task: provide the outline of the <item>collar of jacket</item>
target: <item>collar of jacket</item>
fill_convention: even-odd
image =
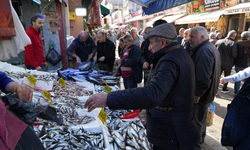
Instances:
[[[155,65],[160,58],[165,55],[165,52],[169,49],[176,45],[180,45],[179,44],[175,42],[173,43],[172,43],[160,50],[156,52],[149,57],[151,61],[152,61],[154,66],[155,66]]]
[[[232,41],[234,41],[232,38],[228,37],[225,38],[228,39]]]
[[[30,27],[31,31],[35,33],[37,35],[39,35],[41,33],[39,32],[31,25]]]
[[[203,42],[199,44],[195,47],[191,49],[193,53],[199,49],[200,47],[209,42],[209,39],[208,39]]]

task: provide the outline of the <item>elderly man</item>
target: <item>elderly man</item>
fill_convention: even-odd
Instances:
[[[133,38],[133,43],[139,47],[141,47],[142,39],[137,33],[137,27],[136,29],[135,27],[131,29],[131,35]]]
[[[191,53],[191,49],[189,41],[190,36],[189,38],[190,30],[191,29],[186,29],[184,32],[184,38],[182,39],[181,46],[190,54]]]
[[[89,36],[88,35],[85,31],[81,31],[79,34],[78,38],[75,39],[67,49],[66,54],[72,57],[76,58],[77,62],[79,62],[80,63],[92,58],[95,54],[97,50],[97,48],[95,43],[93,39]]]
[[[223,39],[223,37],[221,33],[220,32],[216,34],[216,39],[218,40]]]
[[[192,50],[191,57],[195,65],[195,74],[196,82],[195,91],[194,104],[195,102],[194,109],[194,120],[199,131],[199,137],[197,143],[196,150],[201,149],[200,145],[204,142],[204,140],[206,133],[206,118],[209,105],[213,101],[215,96],[218,89],[220,76],[220,54],[216,48],[213,44],[209,42],[209,37],[207,32],[204,27],[199,26],[191,29],[190,34],[190,39],[189,39]]]
[[[210,29],[210,33],[215,33],[216,35],[216,28],[215,27],[211,27]]]
[[[111,72],[113,71],[113,67],[115,58],[115,46],[113,42],[106,38],[106,36],[104,32],[103,31],[99,31],[97,35],[97,41],[98,39],[97,46],[97,52],[98,50],[97,58],[100,71],[101,70],[105,70]]]
[[[247,55],[244,54],[245,50],[249,47],[239,45],[238,43],[237,46],[237,56],[234,60],[235,70],[237,74],[240,70],[241,71],[248,67],[247,62]],[[250,32],[246,31],[244,31],[243,33],[242,31],[241,37],[242,41],[246,41],[250,39]],[[237,95],[240,89],[241,83],[242,82],[235,82],[234,91],[235,95]]]
[[[115,35],[114,35],[112,30],[109,30],[107,35],[107,39],[108,39],[114,43],[115,47],[116,47],[117,43],[116,45],[116,40]]]
[[[34,69],[38,71],[42,71],[43,69],[43,67],[47,67],[48,65],[45,58],[44,53],[42,42],[41,31],[43,28],[43,27],[45,16],[39,13],[37,14],[31,18],[31,23],[32,25],[26,31],[26,32],[30,39],[32,44],[29,45],[25,47],[25,64],[27,69]]]
[[[178,43],[181,44],[182,42],[183,36],[184,38],[184,33],[185,29],[184,28],[180,28],[179,31],[179,35],[177,37]]]
[[[137,88],[121,91],[112,92],[108,94],[97,94],[89,98],[85,104],[85,107],[88,107],[88,112],[98,107],[105,107],[107,106],[111,109],[147,109],[147,135],[149,140],[154,146],[154,150],[168,149],[181,150],[193,150],[196,143],[196,135],[197,131],[193,122],[193,109],[194,87],[195,82],[194,71],[194,66],[192,61],[188,54],[181,48],[177,42],[177,33],[174,26],[169,23],[165,23],[156,27],[148,34],[147,38],[150,38],[150,43],[149,50],[151,50],[153,54],[151,58],[154,65],[152,76],[148,85],[142,88]]]
[[[217,42],[216,35],[215,33],[210,33],[209,36],[209,42],[211,42],[214,46],[216,42]]]
[[[223,39],[217,41],[215,45],[219,51],[221,56],[221,75],[224,70],[224,76],[227,76],[231,74],[231,71],[233,64],[232,60],[237,57],[237,45],[235,41],[234,41],[237,35],[236,31],[234,30],[233,30],[228,33],[227,38]],[[227,87],[228,84],[224,84],[224,85],[221,91],[223,93],[229,93],[229,89]]]
[[[137,87],[137,83],[140,83],[142,78],[142,71],[141,67],[139,63],[141,58],[141,51],[139,47],[133,44],[133,39],[131,35],[125,35],[123,38],[126,49],[123,55],[122,59],[120,59],[116,60],[116,63],[120,65],[121,65],[121,75],[124,81],[124,85],[125,89],[131,89]]]

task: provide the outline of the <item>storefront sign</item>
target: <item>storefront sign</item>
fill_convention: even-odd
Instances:
[[[205,0],[205,11],[208,11],[220,9],[220,0]]]
[[[171,8],[165,11],[164,12],[165,15],[177,13],[182,12],[186,12],[187,8],[187,4],[184,4],[173,8]]]
[[[250,7],[246,8],[233,9],[225,10],[225,14],[234,14],[245,13],[249,13],[250,11]]]

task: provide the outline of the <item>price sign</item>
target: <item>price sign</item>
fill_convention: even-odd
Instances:
[[[99,72],[99,69],[95,67],[94,69],[98,72]]]
[[[107,93],[110,93],[112,90],[112,88],[107,85],[102,89]]]
[[[30,83],[31,84],[35,84],[37,81],[33,75],[29,76],[27,78]]]
[[[65,87],[66,82],[65,82],[63,78],[61,77],[58,81],[62,87]]]
[[[104,124],[106,121],[107,115],[103,109],[104,108],[102,108],[98,116],[102,122]]]
[[[51,94],[49,93],[45,90],[43,92],[43,96],[51,102],[52,108],[53,106],[53,104],[51,98]]]
[[[107,82],[103,79],[102,80],[107,86]]]

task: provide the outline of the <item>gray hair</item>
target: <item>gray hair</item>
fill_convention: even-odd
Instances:
[[[190,31],[190,27],[188,30],[187,28],[184,32],[184,33],[188,31],[189,33]]]
[[[220,32],[216,34],[216,37],[223,34],[220,33]]]
[[[79,36],[83,35],[81,34],[88,35],[86,31],[81,31],[78,36]]]
[[[199,36],[203,36],[202,35],[206,38],[204,39],[209,39],[209,36],[206,29],[204,27],[200,26],[197,26],[193,28],[189,31],[191,32],[195,30],[196,31],[197,31]]]
[[[156,36],[154,36],[154,37],[157,43],[158,42],[163,38],[165,39],[167,44],[171,44],[172,43],[177,42],[177,39],[173,40],[174,39],[169,39],[164,37]]]
[[[133,29],[132,27],[130,31],[135,30],[136,30],[137,33],[137,28],[133,27]]]
[[[241,37],[244,39],[246,39],[250,38],[250,32],[246,31],[244,31],[243,33],[242,31]]]
[[[213,29],[217,29],[215,27],[211,27],[210,30],[211,31]]]
[[[131,35],[127,34],[123,37],[124,40],[133,41],[133,37]]]
[[[237,32],[235,30],[231,30],[227,35],[228,38],[233,37],[237,35]]]
[[[216,34],[214,33],[210,33],[209,36],[210,38],[215,39],[216,38]]]

